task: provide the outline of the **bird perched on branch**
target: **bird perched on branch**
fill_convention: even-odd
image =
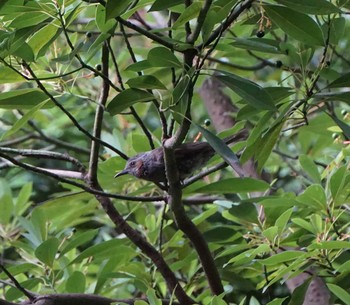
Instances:
[[[158,183],[165,183],[167,182],[165,170],[165,165],[163,152],[163,148],[159,147],[150,151],[137,154],[128,160],[124,169],[115,175],[115,178],[128,174],[135,176],[137,178]],[[214,155],[215,151],[209,143],[205,142],[195,142],[193,143],[185,143],[176,148],[174,152],[180,180],[183,180],[193,174],[197,170],[204,166]],[[228,137],[223,140],[226,144],[236,142],[246,137],[246,132],[241,132],[239,133]]]

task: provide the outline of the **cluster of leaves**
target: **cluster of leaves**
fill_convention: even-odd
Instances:
[[[0,139],[1,174],[0,187],[0,224],[2,257],[7,269],[25,289],[38,293],[92,293],[118,299],[146,297],[148,304],[161,304],[161,298],[172,300],[172,292],[150,258],[119,230],[103,210],[96,192],[101,190],[114,199],[114,206],[133,229],[141,231],[149,243],[157,248],[190,297],[204,304],[286,304],[302,304],[309,282],[291,295],[283,283],[304,273],[323,278],[333,300],[350,305],[350,287],[346,277],[350,271],[349,256],[350,140],[349,114],[350,60],[347,56],[350,40],[347,35],[350,25],[346,17],[350,10],[350,1],[304,0],[223,0],[209,1],[155,0],[96,1],[56,0],[9,0],[0,2]],[[124,167],[126,157],[161,145],[162,139],[177,134],[191,123],[195,127],[185,131],[189,142],[200,129],[210,143],[225,157],[227,153],[219,140],[200,125],[208,116],[198,91],[207,77],[216,77],[225,87],[225,92],[239,109],[233,115],[237,125],[227,133],[246,128],[250,130],[248,139],[234,146],[233,151],[242,151],[241,163],[255,159],[258,172],[268,172],[271,183],[249,178],[232,178],[232,170],[225,170],[184,185],[181,194],[187,213],[209,244],[226,291],[226,299],[211,292],[197,254],[185,234],[177,228],[169,207],[160,208],[165,197],[156,185],[125,176],[113,181],[114,173]],[[89,188],[83,171],[78,185],[72,174],[86,165],[91,169],[90,148],[98,119],[102,130],[97,138],[104,147],[100,152],[97,175],[101,189]],[[6,286],[3,297],[10,302],[24,297],[17,287]],[[106,84],[110,87],[103,117],[97,117],[102,89]],[[214,157],[208,166],[218,165],[220,157]],[[3,282],[9,278],[1,272],[0,278]],[[137,305],[147,304],[145,300],[136,300]],[[67,160],[66,153],[79,162]],[[109,54],[110,61],[105,61],[104,52]],[[209,199],[200,204],[203,195]],[[253,199],[252,192],[260,193]]]

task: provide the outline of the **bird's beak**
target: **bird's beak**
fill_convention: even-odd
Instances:
[[[115,178],[119,177],[123,175],[125,175],[129,173],[127,170],[122,170],[122,171],[118,173],[113,177]]]

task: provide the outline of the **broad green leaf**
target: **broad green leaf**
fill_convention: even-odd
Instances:
[[[96,259],[104,259],[108,258],[118,251],[121,251],[127,253],[133,251],[132,249],[124,245],[125,244],[124,240],[118,239],[112,239],[110,240],[101,242],[88,248],[85,250],[72,261],[71,260],[70,264],[78,263],[82,261],[84,259],[89,257],[93,257]]]
[[[228,226],[220,226],[212,228],[211,228],[203,233],[204,237],[208,242],[219,243],[226,243],[231,242],[232,244],[232,238],[236,235],[237,231],[232,227]]]
[[[263,146],[261,148],[257,153],[255,158],[258,162],[258,171],[261,171],[263,167],[270,155],[280,135],[281,130],[284,124],[280,123],[276,125],[263,136],[259,144]]]
[[[334,173],[330,179],[330,183],[329,184],[331,192],[335,205],[338,206],[341,204],[343,204],[343,200],[346,199],[343,193],[344,189],[344,185],[346,180],[347,175],[349,174],[348,171],[347,166],[342,166]]]
[[[0,217],[0,225],[6,225],[9,223],[14,210],[14,205],[12,197],[12,192],[10,187],[8,183],[5,179],[1,178],[0,179],[0,212],[1,210]]]
[[[324,37],[327,37],[329,34],[329,43],[332,44],[339,44],[339,42],[344,36],[346,21],[344,17],[341,17],[337,18],[332,18],[329,23],[327,22],[323,23],[321,27],[321,28],[324,34]]]
[[[279,48],[279,43],[274,40],[261,38],[234,38],[234,42],[231,44],[235,47],[245,49],[252,51],[256,51],[266,53],[276,54],[280,54],[282,53],[280,49]]]
[[[130,65],[124,70],[129,71],[139,72],[147,69],[152,68],[152,66],[148,60],[142,60],[140,61],[139,61]]]
[[[66,282],[66,291],[69,293],[84,293],[85,291],[86,282],[86,278],[84,274],[82,272],[78,271],[74,271],[69,277]]]
[[[304,155],[300,155],[299,157],[299,161],[303,169],[313,181],[317,183],[321,183],[321,177],[319,172],[317,166],[314,161],[310,156]]]
[[[28,40],[28,44],[31,48],[36,57],[39,57],[44,49],[47,47],[51,40],[58,33],[60,29],[60,25],[58,21],[57,20],[43,27],[39,30]]]
[[[18,73],[9,68],[4,66],[0,66],[0,84],[13,83],[22,82],[26,80]]]
[[[350,305],[350,293],[341,287],[337,285],[329,283],[328,282],[327,286],[334,295],[347,305]]]
[[[55,259],[60,242],[57,238],[51,238],[46,240],[37,247],[35,251],[35,255],[39,260],[45,264],[50,267],[52,267]]]
[[[223,211],[222,216],[229,220],[236,222],[241,223],[246,225],[247,221],[249,223],[258,223],[258,215],[256,207],[251,203],[243,203],[241,204],[232,206],[229,210]]]
[[[261,87],[255,83],[249,80],[245,79],[233,74],[226,72],[220,71],[224,75],[215,75],[216,79],[217,78],[228,87],[231,89],[241,97],[243,98],[245,102],[257,109],[262,110],[276,110],[276,107],[268,93]]]
[[[282,305],[282,303],[288,298],[286,297],[284,298],[276,298],[265,305]]]
[[[237,193],[258,192],[262,192],[268,190],[270,186],[267,182],[261,180],[257,180],[252,178],[232,178],[228,179],[222,180],[209,184],[196,190],[196,192],[201,193],[217,194],[228,193]]]
[[[93,229],[95,230],[90,230],[82,233],[78,233],[73,236],[72,238],[67,240],[64,246],[60,252],[60,256],[62,256],[71,250],[76,248],[82,245],[92,241],[97,234],[98,233],[98,229]]]
[[[39,89],[17,89],[19,90],[14,90],[7,92],[0,93],[0,108],[9,109],[30,109],[48,99],[47,95]],[[48,103],[43,103],[42,108],[51,108],[53,105],[52,101]]]
[[[297,258],[307,257],[307,253],[302,251],[288,250],[281,252],[267,258],[260,260],[261,263],[265,265],[270,266],[279,264],[287,262],[293,260]]]
[[[225,142],[205,128],[193,122],[191,123],[201,132],[211,146],[233,169],[240,177],[243,177],[245,173],[244,172],[240,164],[239,165],[239,160],[237,157],[225,143]]]
[[[115,115],[120,113],[127,108],[135,104],[135,103],[144,102],[148,102],[155,99],[155,97],[150,93],[146,91],[138,89],[132,88],[125,90],[121,92],[115,97],[111,100],[107,106],[107,110],[109,111],[111,115]]]
[[[341,10],[330,2],[326,0],[306,0],[308,1],[302,0],[274,0],[278,3],[305,14],[323,15],[327,15],[335,13],[339,13],[342,11]]]
[[[300,13],[286,7],[281,6],[269,5],[265,5],[264,8],[267,14],[272,21],[273,24],[275,24],[282,29],[285,33],[289,35],[295,39],[307,45],[314,45],[319,46],[324,44],[323,34],[320,28],[314,20],[306,14]]]
[[[350,242],[348,241],[344,241],[338,240],[340,241],[326,241],[314,243],[309,246],[308,249],[313,250],[313,249],[330,250],[350,250]]]
[[[105,9],[106,11],[106,21],[108,21],[110,19],[118,17],[126,11],[128,7],[133,1],[134,0],[128,0],[118,1],[111,0],[107,1]]]
[[[172,28],[175,30],[182,26],[187,22],[197,17],[202,7],[202,3],[198,2],[193,2],[192,4],[185,8],[185,9],[181,15],[177,18]]]
[[[177,68],[181,68],[182,66],[181,62],[177,59],[177,58],[168,48],[162,47],[158,47],[154,48],[149,51],[147,59],[151,65],[151,66],[156,67],[163,67],[170,68],[172,67]]]
[[[158,298],[157,297],[154,289],[149,288],[146,293],[148,300],[150,305],[162,305],[162,301]]]
[[[310,222],[305,220],[306,219],[298,218],[293,218],[292,221],[294,223],[301,228],[302,228],[314,234],[316,234],[314,227],[312,226]]]
[[[244,251],[244,252],[234,256],[233,258],[229,260],[228,264],[234,263],[239,264],[251,262],[254,260],[257,255],[263,255],[270,252],[270,246],[266,244],[260,244],[257,248],[246,250],[248,251]]]
[[[291,216],[293,212],[294,208],[290,208],[281,214],[278,218],[275,223],[275,225],[278,229],[278,232],[280,236],[284,231]]]
[[[299,202],[303,203],[306,206],[310,207],[317,211],[324,211],[327,207],[327,200],[325,192],[321,185],[317,184],[314,184],[308,187],[307,187],[305,191],[295,199]]]
[[[330,84],[326,87],[329,88],[336,88],[349,87],[350,85],[350,73],[346,73],[335,80]]]
[[[276,244],[278,240],[278,227],[276,226],[270,226],[262,232],[262,235],[268,239],[272,244]]]
[[[151,75],[144,75],[129,79],[126,83],[132,88],[153,89],[166,89],[165,85],[157,78],[155,76]]]
[[[106,33],[113,34],[117,24],[117,21],[114,19],[106,19],[106,15],[107,15],[105,6],[99,5],[96,8],[95,21],[97,26],[102,33]],[[115,5],[115,1],[108,1],[111,2],[111,6]],[[118,2],[123,4],[126,1],[118,1]]]
[[[210,303],[207,305],[228,305],[228,303],[223,300],[224,294],[217,296],[213,296]]]
[[[28,291],[36,291],[38,285],[40,287],[39,285],[42,284],[42,280],[38,278],[30,278],[30,279],[23,281],[20,282],[21,287],[27,290]],[[18,300],[18,299],[23,297],[23,292],[18,289],[14,287],[11,287],[6,291],[5,296],[7,302],[5,304],[8,302]]]
[[[346,137],[348,139],[350,139],[350,125],[349,125],[345,123],[341,120],[335,115],[330,115],[330,116],[337,125],[339,126]]]
[[[149,10],[150,11],[158,11],[168,9],[171,7],[181,4],[183,4],[183,0],[156,0],[154,2]]]
[[[21,117],[8,131],[4,133],[0,139],[2,140],[9,136],[14,134],[28,122],[28,120],[32,119],[36,112],[45,106],[45,104],[49,102],[49,100],[47,100],[35,106]]]
[[[142,300],[136,300],[134,303],[134,305],[148,305],[150,304]]]
[[[194,224],[198,226],[200,224],[211,216],[215,214],[218,210],[217,206],[213,206],[208,209],[204,211],[197,216],[192,220]]]
[[[31,204],[29,201],[32,194],[33,184],[32,182],[28,182],[23,185],[15,201],[14,206],[14,214],[17,216],[22,216],[25,211],[29,208]]]

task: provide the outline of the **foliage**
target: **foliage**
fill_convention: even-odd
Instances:
[[[310,281],[294,291],[288,291],[284,283],[302,274],[311,274],[324,280],[333,300],[339,304],[350,304],[350,287],[347,278],[350,271],[349,208],[350,193],[349,150],[350,139],[349,114],[350,81],[348,52],[350,41],[348,35],[350,2],[346,0],[244,0],[185,1],[177,0],[136,1],[8,0],[0,2],[0,139],[0,192],[1,264],[26,290],[39,294],[90,293],[137,304],[161,304],[161,299],[191,303],[185,298],[181,301],[181,286],[187,296],[203,304],[301,304]],[[208,175],[180,184],[176,172],[168,171],[169,188],[127,176],[112,179],[116,172],[123,170],[127,157],[163,145],[166,156],[166,168],[171,169],[173,149],[184,140],[190,143],[200,130],[219,155],[209,162],[207,169],[240,155],[241,164],[255,160],[257,177],[234,178],[233,169],[219,167]],[[237,124],[220,137],[247,128],[249,136],[228,151],[211,126],[205,128],[203,122],[209,117],[199,92],[209,77],[220,81],[226,88],[221,88],[239,110],[230,114]],[[8,284],[11,279],[5,271],[0,276],[4,287],[3,300],[18,302],[26,298],[19,289]],[[217,269],[226,294],[220,294],[220,283],[214,278]],[[186,214],[195,226],[187,231]],[[198,250],[208,243],[210,252]],[[209,252],[214,256],[215,266],[210,260]]]

